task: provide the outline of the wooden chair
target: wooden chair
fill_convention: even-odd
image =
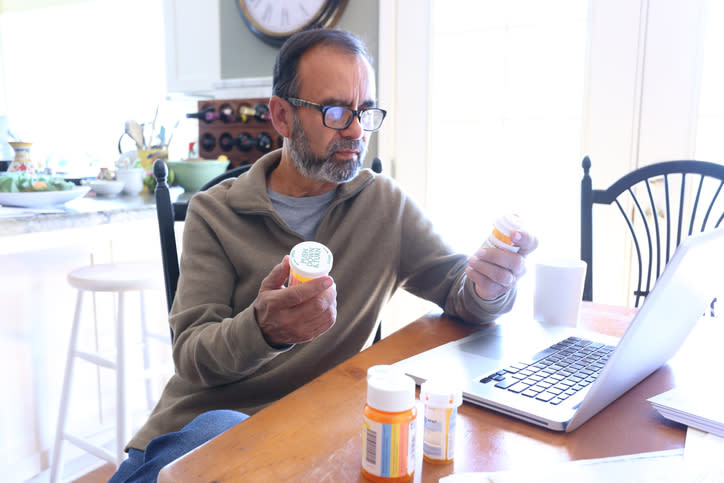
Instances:
[[[169,188],[167,181],[168,169],[164,161],[158,160],[153,164],[153,172],[157,183],[155,193],[156,210],[159,228],[167,305],[170,312],[174,299],[179,277],[179,264],[177,246],[174,228],[174,223],[178,221],[185,221],[188,202],[171,203]],[[204,191],[226,179],[237,177],[250,169],[251,164],[246,164],[229,170],[214,178],[202,186],[199,191]],[[382,164],[379,158],[372,160],[371,169],[378,174],[382,171]],[[374,342],[381,340],[381,324],[379,324],[374,338]]]
[[[636,308],[649,292],[676,248],[685,236],[719,227],[724,221],[724,164],[692,160],[659,162],[634,170],[619,179],[606,189],[592,189],[592,180],[590,175],[591,161],[587,155],[582,162],[584,174],[581,183],[581,258],[589,264],[584,287],[583,300],[592,301],[593,291],[593,204],[616,205],[626,224],[636,252],[637,268],[637,280],[634,292]]]
[[[170,312],[174,299],[179,277],[179,267],[177,245],[174,227],[175,222],[184,221],[186,217],[188,201],[178,202],[172,202],[167,181],[168,169],[165,163],[157,159],[153,166],[153,172],[156,179],[155,199],[160,238],[167,305]],[[229,170],[214,178],[202,186],[198,191],[204,191],[226,179],[237,177],[250,169],[251,164],[245,164]]]

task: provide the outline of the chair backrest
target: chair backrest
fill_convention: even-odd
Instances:
[[[636,253],[637,265],[637,279],[634,292],[636,308],[648,293],[676,248],[684,237],[694,233],[706,231],[720,226],[724,219],[724,164],[691,160],[659,162],[634,170],[619,179],[606,189],[592,189],[592,180],[590,175],[591,161],[587,155],[582,162],[584,174],[581,183],[581,257],[588,265],[584,289],[583,300],[593,300],[593,204],[616,205],[626,224]]]
[[[158,159],[153,166],[153,172],[156,179],[155,199],[160,238],[165,285],[168,310],[170,311],[175,296],[179,275],[178,253],[174,227],[175,222],[185,220],[187,211],[188,201],[172,203],[170,196],[169,187],[167,182],[168,172],[167,164]],[[252,164],[245,164],[229,170],[214,178],[202,186],[198,191],[204,191],[226,179],[236,177],[249,170]]]

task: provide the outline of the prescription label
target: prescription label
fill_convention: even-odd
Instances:
[[[384,424],[364,418],[363,428],[362,463],[364,470],[373,475],[392,478],[410,475],[414,472],[415,462],[415,439],[416,429],[415,420],[399,424]]]

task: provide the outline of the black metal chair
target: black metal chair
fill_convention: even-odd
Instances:
[[[177,245],[174,227],[175,222],[184,221],[187,213],[188,201],[172,203],[170,196],[169,187],[167,182],[168,172],[167,164],[158,159],[153,166],[153,172],[156,179],[155,199],[160,238],[166,295],[168,310],[170,312],[174,299],[179,277],[179,267]],[[250,169],[251,163],[230,169],[209,181],[198,190],[204,191],[226,179],[237,177]],[[382,171],[382,164],[379,158],[372,160],[371,169],[378,174]],[[381,322],[374,337],[374,342],[381,340]]]
[[[592,180],[590,175],[591,161],[587,155],[582,163],[584,173],[581,183],[581,257],[588,265],[582,300],[592,301],[593,294],[593,204],[610,205],[615,203],[627,226],[635,249],[637,262],[637,280],[634,292],[636,308],[649,292],[682,239],[694,233],[706,231],[720,226],[724,219],[724,164],[691,160],[658,162],[635,170],[618,179],[608,189],[592,190]]]

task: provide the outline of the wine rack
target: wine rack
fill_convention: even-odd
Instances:
[[[199,133],[197,147],[199,156],[204,159],[215,159],[222,155],[227,156],[230,161],[229,169],[244,164],[252,163],[268,152],[281,147],[282,139],[273,126],[268,114],[268,98],[249,98],[241,99],[198,100],[198,112],[188,116],[198,118]]]

